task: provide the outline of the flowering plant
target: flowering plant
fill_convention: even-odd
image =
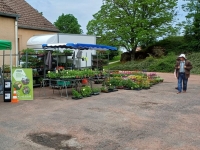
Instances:
[[[86,87],[82,87],[81,90],[81,95],[84,97],[91,96],[92,92],[92,90],[90,86],[84,86]]]

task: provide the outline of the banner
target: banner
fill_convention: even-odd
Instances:
[[[12,79],[12,92],[14,88],[15,88],[17,92],[17,96],[19,100],[33,100],[33,80],[32,69],[30,68],[13,68]]]

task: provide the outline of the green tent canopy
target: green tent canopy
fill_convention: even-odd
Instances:
[[[4,40],[0,40],[0,50],[11,50],[12,48],[12,43],[10,41]]]

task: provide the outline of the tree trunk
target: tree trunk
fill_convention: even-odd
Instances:
[[[131,60],[131,57],[130,52],[125,52],[121,54],[121,57],[120,62],[124,63]]]
[[[131,56],[131,60],[134,60],[135,59],[135,55],[137,46],[134,46],[132,49],[132,51],[130,51]]]

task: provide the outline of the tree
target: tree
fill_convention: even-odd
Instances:
[[[107,0],[102,6],[100,11],[93,15],[93,20],[89,21],[87,26],[88,34],[94,34],[102,37],[97,41],[105,44],[109,44],[114,46],[123,47],[131,53],[131,59],[134,59],[137,46],[147,46],[155,41],[159,37],[165,36],[169,34],[174,31],[175,31],[172,25],[173,18],[176,13],[175,10],[177,4],[177,0]]]
[[[79,27],[81,27],[78,23],[77,19],[71,14],[65,14],[67,15],[62,14],[62,15],[58,17],[58,18],[54,24],[62,33],[80,34],[83,33],[82,29]]]
[[[183,22],[185,30],[185,35],[184,35],[186,40],[187,40],[189,46],[193,49],[199,50],[200,46],[200,40],[199,42],[200,36],[200,0],[186,0],[187,3],[183,5],[182,6],[183,10],[189,13],[186,16],[186,20],[187,21]]]

